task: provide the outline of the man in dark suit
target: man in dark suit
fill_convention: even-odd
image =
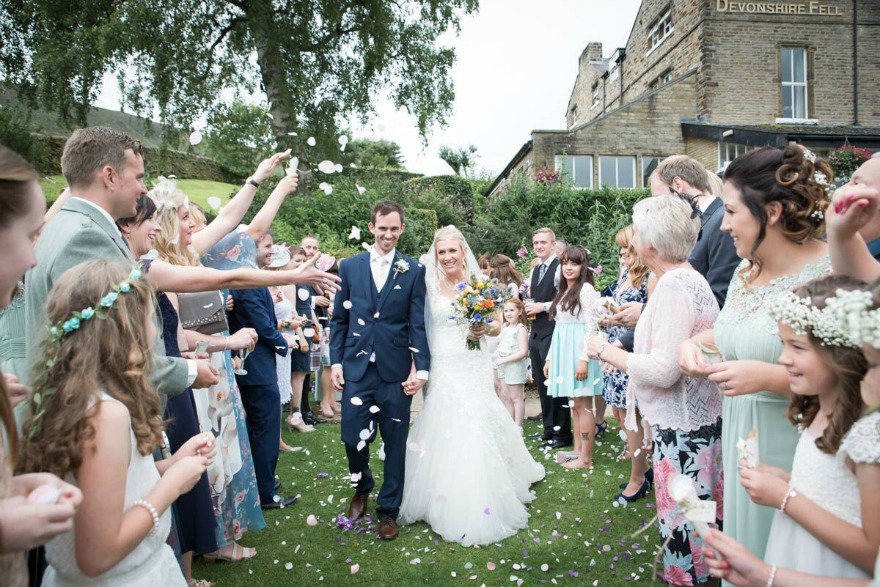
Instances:
[[[731,235],[719,230],[724,214],[723,203],[719,194],[713,194],[710,186],[709,173],[697,160],[685,155],[676,155],[664,159],[650,177],[649,182],[653,196],[667,196],[679,194],[691,196],[699,208],[702,218],[702,226],[700,236],[689,258],[690,265],[707,279],[720,307],[723,307],[730,281],[736,268],[742,260],[737,256]]]
[[[529,281],[529,294],[533,301],[525,306],[526,312],[534,317],[530,330],[529,341],[529,350],[532,368],[532,375],[537,386],[542,410],[543,430],[541,437],[549,447],[556,449],[572,445],[571,419],[568,404],[569,398],[548,398],[546,381],[542,371],[550,348],[555,322],[551,321],[547,313],[557,292],[559,276],[559,261],[555,252],[556,240],[555,233],[549,228],[540,228],[533,233],[532,239],[533,249],[539,261],[532,270]]]
[[[396,520],[402,502],[405,473],[405,456],[412,396],[425,384],[430,366],[430,354],[425,324],[425,267],[396,250],[396,244],[405,227],[403,209],[394,202],[384,201],[373,207],[369,228],[376,240],[370,251],[342,261],[339,266],[340,290],[335,297],[330,338],[331,376],[335,388],[343,393],[341,432],[356,493],[351,501],[348,515],[353,521],[364,515],[374,480],[369,465],[369,446],[379,429],[385,444],[384,481],[378,496],[379,537],[388,541],[398,536]]]
[[[259,337],[254,349],[247,357],[243,364],[246,374],[236,376],[246,414],[246,421],[262,509],[278,508],[291,505],[297,501],[297,497],[284,497],[276,493],[275,473],[279,452],[280,424],[280,394],[278,384],[275,355],[286,356],[290,345],[277,329],[272,298],[267,287],[231,291],[233,308],[229,315],[230,332],[234,333],[243,328],[254,328]],[[264,268],[270,260],[273,241],[272,233],[266,233],[257,244],[257,265]]]

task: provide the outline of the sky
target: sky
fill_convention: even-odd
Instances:
[[[461,147],[472,144],[477,147],[477,174],[493,177],[500,173],[536,129],[564,129],[566,108],[578,72],[578,58],[588,42],[597,41],[603,43],[603,56],[608,57],[616,47],[625,46],[641,0],[481,0],[479,13],[461,18],[461,33],[456,37],[448,35],[440,42],[456,47],[457,61],[451,72],[457,96],[445,128],[434,128],[428,137],[428,145],[424,148],[412,116],[404,111],[398,111],[385,99],[376,103],[377,114],[366,128],[351,122],[355,137],[378,137],[394,141],[400,144],[407,170],[428,175],[448,174],[453,171],[436,155],[441,146]],[[112,109],[119,109],[117,84],[113,76],[105,76],[104,87],[95,105]]]

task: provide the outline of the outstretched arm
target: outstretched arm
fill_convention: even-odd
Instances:
[[[271,225],[275,218],[281,205],[288,195],[292,193],[296,190],[298,183],[298,175],[284,176],[278,184],[264,204],[254,217],[247,229],[249,233],[256,242],[269,230]]]
[[[200,257],[204,254],[225,236],[238,226],[253,201],[257,188],[248,182],[244,185],[228,204],[221,209],[217,217],[201,231],[193,234],[192,239],[192,245]],[[284,153],[278,153],[261,162],[252,177],[256,182],[261,183],[271,177],[279,163],[289,157]]]
[[[880,193],[875,189],[859,185],[842,187],[836,190],[831,203],[826,213],[826,223],[828,234],[829,253],[834,274],[846,275],[870,282],[880,278],[880,264],[873,257],[869,251],[864,240],[858,231],[870,222],[880,211]]]

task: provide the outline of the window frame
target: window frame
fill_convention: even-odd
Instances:
[[[675,30],[672,18],[672,8],[670,5],[652,24],[648,29],[646,36],[649,46],[645,56],[647,56],[654,52],[663,42],[673,34]],[[660,30],[663,34],[656,35]]]
[[[636,168],[636,157],[629,155],[600,155],[599,158],[599,181],[598,181],[600,188],[604,186],[606,182],[603,181],[602,172],[602,160],[605,159],[610,158],[615,160],[615,171],[614,184],[609,184],[609,187],[616,189],[636,189],[638,186],[638,179]],[[632,165],[631,169],[632,173],[632,186],[626,187],[622,187],[619,185],[620,165],[620,160],[625,159],[630,161]]]
[[[793,46],[781,45],[779,51],[780,116],[776,121],[810,121],[810,68],[808,47],[802,46]],[[803,81],[794,81],[794,56],[799,53],[803,56]],[[803,116],[799,116],[795,110],[796,102],[795,93],[798,88],[803,88]],[[787,81],[784,76],[785,68],[785,54],[787,50],[791,52],[790,70],[793,78]],[[786,95],[791,92],[792,101],[791,108],[791,116],[785,116]]]
[[[562,180],[570,183],[572,187],[579,189],[593,189],[594,163],[592,155],[554,155],[554,169],[559,173]],[[589,161],[589,185],[577,185],[578,178],[576,172],[577,166],[575,163],[575,158],[581,158]],[[568,160],[569,167],[561,166],[560,162],[564,159]]]

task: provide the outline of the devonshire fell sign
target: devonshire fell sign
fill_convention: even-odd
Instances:
[[[834,16],[844,15],[842,9],[838,6],[816,0],[805,0],[801,2],[774,2],[727,0],[716,0],[716,12],[726,13],[771,14],[829,15]]]

